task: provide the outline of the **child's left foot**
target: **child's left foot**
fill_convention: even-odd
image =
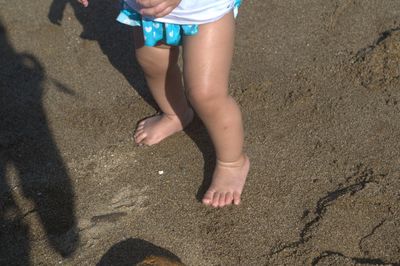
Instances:
[[[146,145],[150,146],[158,143],[169,136],[182,130],[192,121],[194,114],[192,109],[188,108],[188,109],[180,118],[176,115],[161,114],[147,118],[143,120],[139,123],[134,136],[135,142],[139,145]]]
[[[223,207],[232,204],[232,201],[236,205],[240,204],[240,199],[241,195],[247,176],[249,169],[250,163],[248,158],[244,153],[238,161],[234,162],[227,163],[223,162],[217,160],[216,167],[213,176],[212,182],[208,190],[205,194],[202,201],[204,204],[213,206],[214,207]]]

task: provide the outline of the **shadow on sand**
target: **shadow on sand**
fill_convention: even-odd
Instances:
[[[60,25],[67,3],[71,6],[77,19],[83,27],[82,38],[97,41],[102,51],[108,58],[110,62],[128,81],[132,87],[136,89],[143,99],[156,110],[159,110],[157,105],[148,91],[144,81],[143,74],[134,56],[134,50],[133,31],[131,27],[123,25],[117,22],[116,18],[119,12],[119,4],[114,1],[108,0],[91,0],[89,6],[85,8],[75,0],[53,0],[49,10],[48,17],[52,23]],[[215,163],[215,156],[212,143],[208,136],[207,132],[199,119],[195,118],[193,123],[184,131],[196,144],[203,155],[204,161],[204,180],[197,193],[196,199],[200,201],[210,184]]]
[[[215,151],[211,140],[203,124],[199,118],[196,115],[193,121],[184,131],[192,140],[196,145],[202,154],[204,163],[203,170],[203,180],[196,194],[197,201],[201,202],[204,195],[211,183],[216,160]]]
[[[68,4],[72,8],[75,16],[83,28],[83,31],[80,36],[83,39],[96,41],[103,52],[107,57],[112,66],[120,72],[130,84],[147,103],[156,109],[158,108],[148,91],[146,85],[141,69],[136,60],[134,54],[134,44],[132,27],[124,25],[115,20],[119,12],[119,5],[118,1],[108,0],[91,0],[89,5],[86,9],[76,0],[53,0],[48,13],[48,18],[53,24],[60,25],[62,21],[65,10]]]
[[[49,128],[42,100],[44,90],[42,84],[46,77],[44,68],[34,56],[26,53],[17,53],[8,40],[6,30],[0,20],[0,151],[0,265],[30,265],[29,255],[33,241],[42,240],[44,231],[44,237],[55,252],[65,257],[70,256],[77,248],[79,241],[74,205],[74,193],[70,178]],[[58,82],[57,86],[65,93],[70,93],[70,90]]]

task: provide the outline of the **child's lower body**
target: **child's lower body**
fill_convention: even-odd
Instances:
[[[215,147],[217,161],[211,184],[202,200],[204,204],[216,207],[221,207],[232,204],[239,204],[241,195],[250,166],[249,159],[243,151],[243,141],[244,137],[241,113],[238,106],[234,100],[228,93],[228,84],[230,68],[233,54],[235,25],[233,13],[231,12],[215,22],[199,25],[199,31],[196,35],[183,37],[183,70],[182,74],[177,63],[179,54],[179,47],[162,45],[153,47],[145,46],[141,27],[134,27],[134,34],[136,53],[136,57],[144,72],[147,83],[154,98],[161,110],[161,114],[144,120],[139,123],[135,133],[135,142],[140,145],[152,145],[181,130],[193,120],[193,108],[205,125]]]

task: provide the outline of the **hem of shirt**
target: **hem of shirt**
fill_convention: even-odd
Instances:
[[[150,20],[158,22],[173,24],[182,25],[198,25],[210,23],[217,21],[230,12],[234,10],[235,6],[233,4],[231,7],[227,8],[224,12],[217,16],[206,20],[197,21],[195,20],[179,21],[179,23],[175,20],[171,18],[169,19],[164,17],[160,18],[149,17],[143,16],[142,19]],[[128,6],[137,12],[141,13],[133,7],[127,3]]]
[[[191,20],[185,21],[181,21],[178,23],[172,19],[163,18],[159,18],[153,19],[151,20],[158,22],[173,24],[186,25],[199,25],[211,23],[217,21],[223,17],[227,14],[233,11],[234,7],[230,8],[227,9],[227,10],[216,17],[214,17],[210,19],[199,21]]]

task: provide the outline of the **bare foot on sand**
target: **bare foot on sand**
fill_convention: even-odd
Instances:
[[[223,207],[232,204],[232,201],[236,205],[240,204],[240,199],[243,188],[246,180],[250,165],[249,158],[244,154],[238,161],[229,163],[217,161],[215,170],[213,176],[212,182],[208,190],[205,194],[202,201],[204,204],[213,206],[214,207]]]
[[[134,136],[135,142],[140,145],[146,145],[150,146],[158,143],[167,137],[182,130],[192,121],[194,114],[192,109],[188,109],[188,111],[183,115],[181,119],[176,115],[162,114],[153,116],[143,120],[139,123]]]

